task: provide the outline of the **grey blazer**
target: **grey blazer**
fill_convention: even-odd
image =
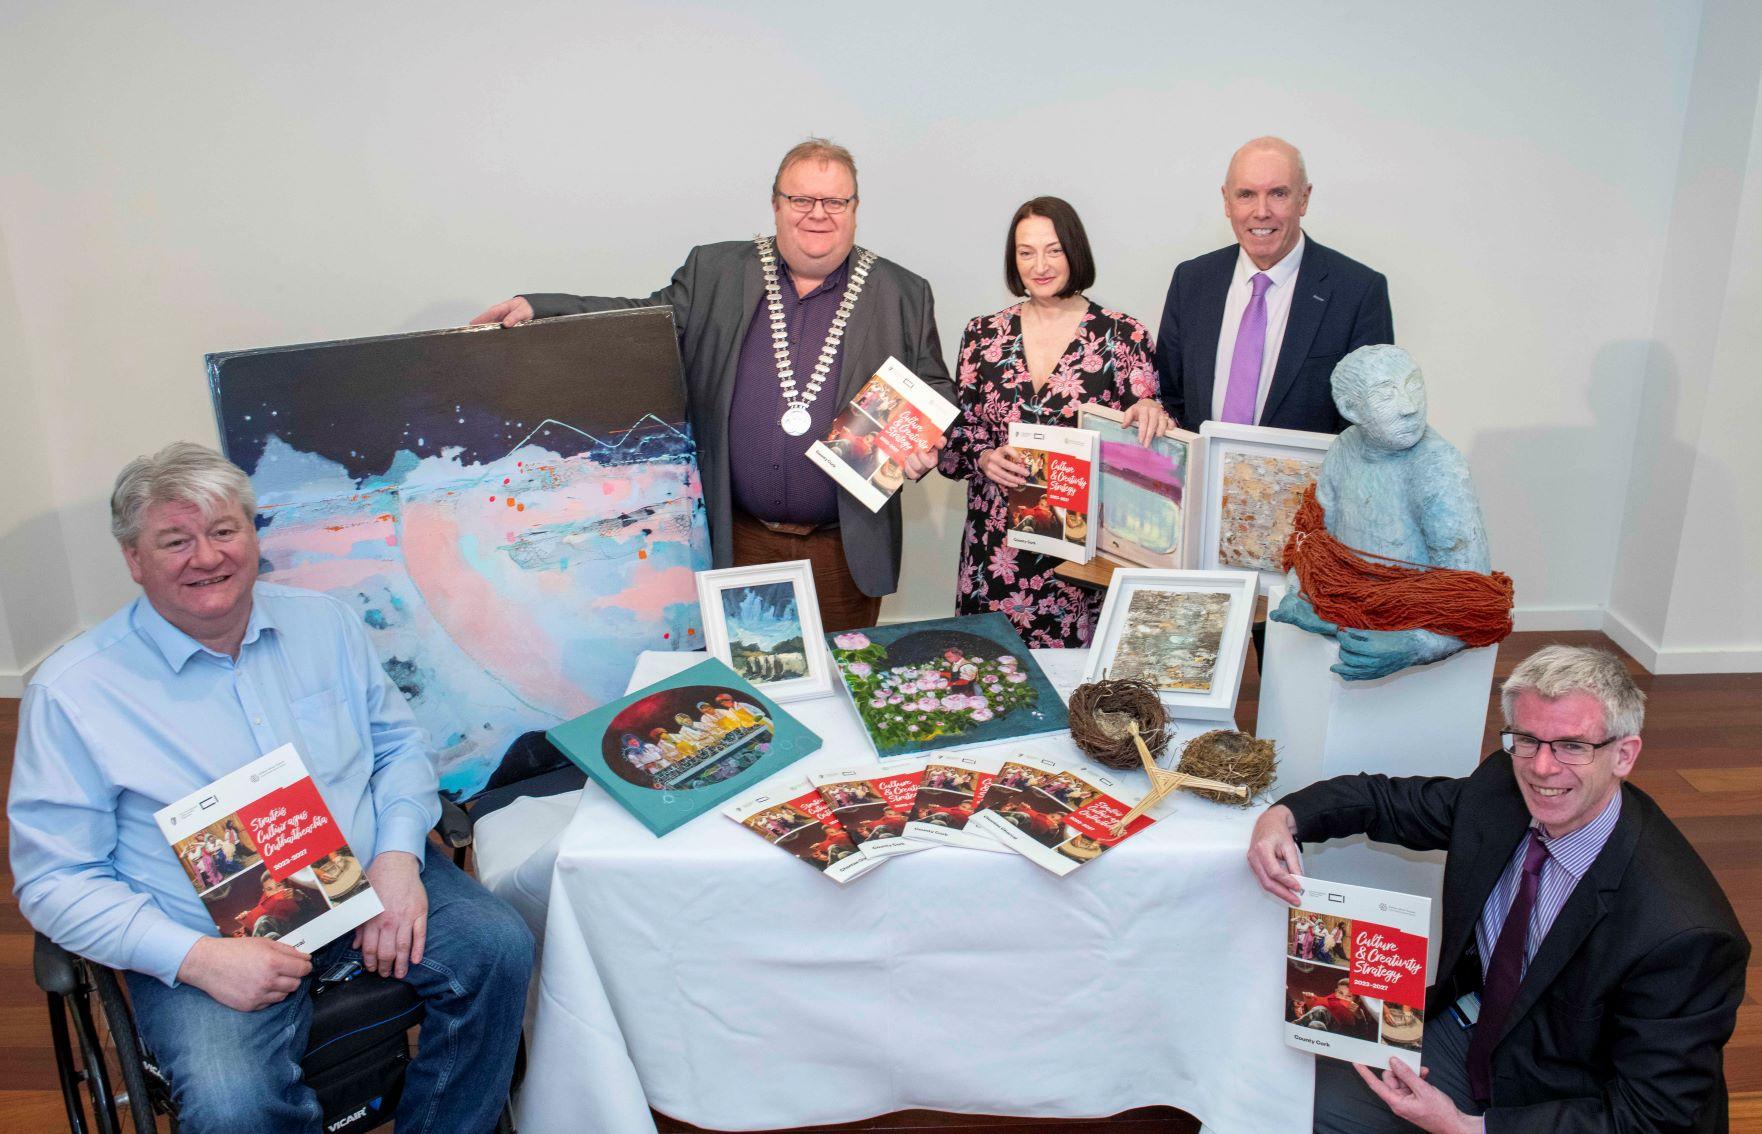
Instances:
[[[661,304],[672,307],[680,340],[691,425],[695,435],[716,567],[732,565],[732,523],[728,423],[740,349],[763,298],[763,278],[753,241],[731,241],[695,247],[668,285],[644,299],[527,293],[536,318]],[[848,323],[839,358],[836,400],[846,403],[891,354],[951,401],[958,400],[943,360],[928,282],[887,259],[876,259]],[[845,556],[857,587],[870,596],[884,596],[896,590],[900,568],[902,519],[899,493],[876,514],[842,490],[839,494],[839,519]]]

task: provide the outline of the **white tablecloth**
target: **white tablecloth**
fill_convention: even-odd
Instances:
[[[1222,1134],[1309,1130],[1314,1060],[1281,1042],[1283,907],[1257,889],[1242,859],[1253,814],[1183,794],[1159,807],[1159,824],[1062,880],[1020,857],[941,848],[894,859],[843,889],[718,814],[705,815],[658,840],[591,782],[560,835],[533,824],[534,855],[497,875],[526,899],[555,852],[527,1073],[516,1107],[522,1134],[651,1134],[649,1105],[684,1122],[727,1131],[844,1122],[907,1108],[1049,1117],[1095,1117],[1153,1103],[1176,1105]],[[826,742],[820,751],[780,774],[793,779],[868,754],[853,709],[838,694],[785,707]],[[701,660],[702,655],[645,654],[632,687]],[[1068,737],[1009,746],[1074,758]],[[1048,673],[1063,688],[1081,676],[1074,651],[1069,672]]]

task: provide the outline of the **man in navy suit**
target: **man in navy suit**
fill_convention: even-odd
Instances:
[[[1311,191],[1301,153],[1284,140],[1267,137],[1248,142],[1233,155],[1222,190],[1225,209],[1239,244],[1186,261],[1175,269],[1163,311],[1155,356],[1164,402],[1181,427],[1195,430],[1208,418],[1337,434],[1348,425],[1335,408],[1330,385],[1331,370],[1344,355],[1362,345],[1395,342],[1385,276],[1304,236],[1301,226]]]

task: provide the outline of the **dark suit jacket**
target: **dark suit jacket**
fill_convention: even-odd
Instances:
[[[1716,880],[1674,825],[1644,792],[1624,783],[1620,817],[1608,841],[1570,896],[1533,958],[1491,1062],[1493,1099],[1487,1129],[1554,1134],[1625,1131],[1725,1131],[1728,1122],[1721,1050],[1733,1032],[1750,947]],[[1482,984],[1473,931],[1487,899],[1530,822],[1507,755],[1499,751],[1465,779],[1345,775],[1310,786],[1281,800],[1294,812],[1301,842],[1358,834],[1415,849],[1447,849],[1438,978],[1428,997],[1428,1018]]]
[[[1386,280],[1381,274],[1306,237],[1303,258],[1293,285],[1293,301],[1260,425],[1339,434],[1348,424],[1337,412],[1329,383],[1334,367],[1344,355],[1363,345],[1395,342]],[[1195,431],[1211,416],[1219,338],[1229,288],[1239,253],[1237,244],[1179,264],[1172,277],[1157,338],[1155,358],[1164,404],[1182,427]]]
[[[764,281],[753,241],[732,241],[695,247],[668,285],[644,299],[546,294],[526,294],[538,317],[645,306],[672,306],[680,339],[691,423],[696,441],[716,567],[732,565],[732,495],[730,486],[728,421],[738,359],[749,325],[762,303]],[[820,393],[847,403],[891,354],[953,403],[957,398],[941,354],[928,282],[890,261],[877,258],[847,326],[840,353],[837,388]],[[857,586],[871,597],[891,594],[897,587],[901,550],[901,506],[899,493],[875,514],[847,493],[839,492],[839,519],[846,558]],[[804,450],[814,438],[802,438]]]

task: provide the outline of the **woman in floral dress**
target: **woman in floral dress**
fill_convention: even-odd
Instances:
[[[957,586],[957,612],[964,614],[998,611],[1007,615],[1030,647],[1088,645],[1103,595],[1054,575],[1060,559],[1006,547],[1008,493],[1025,481],[1028,469],[1008,442],[1008,425],[1018,421],[1076,427],[1080,406],[1088,401],[1123,411],[1145,443],[1172,424],[1159,402],[1150,334],[1139,320],[1095,304],[1081,293],[1095,282],[1093,259],[1081,222],[1068,202],[1041,196],[1021,205],[1011,222],[1005,250],[1005,284],[1025,301],[968,323],[959,349],[957,381],[962,412],[949,433],[940,467],[945,476],[968,480],[968,509]]]

